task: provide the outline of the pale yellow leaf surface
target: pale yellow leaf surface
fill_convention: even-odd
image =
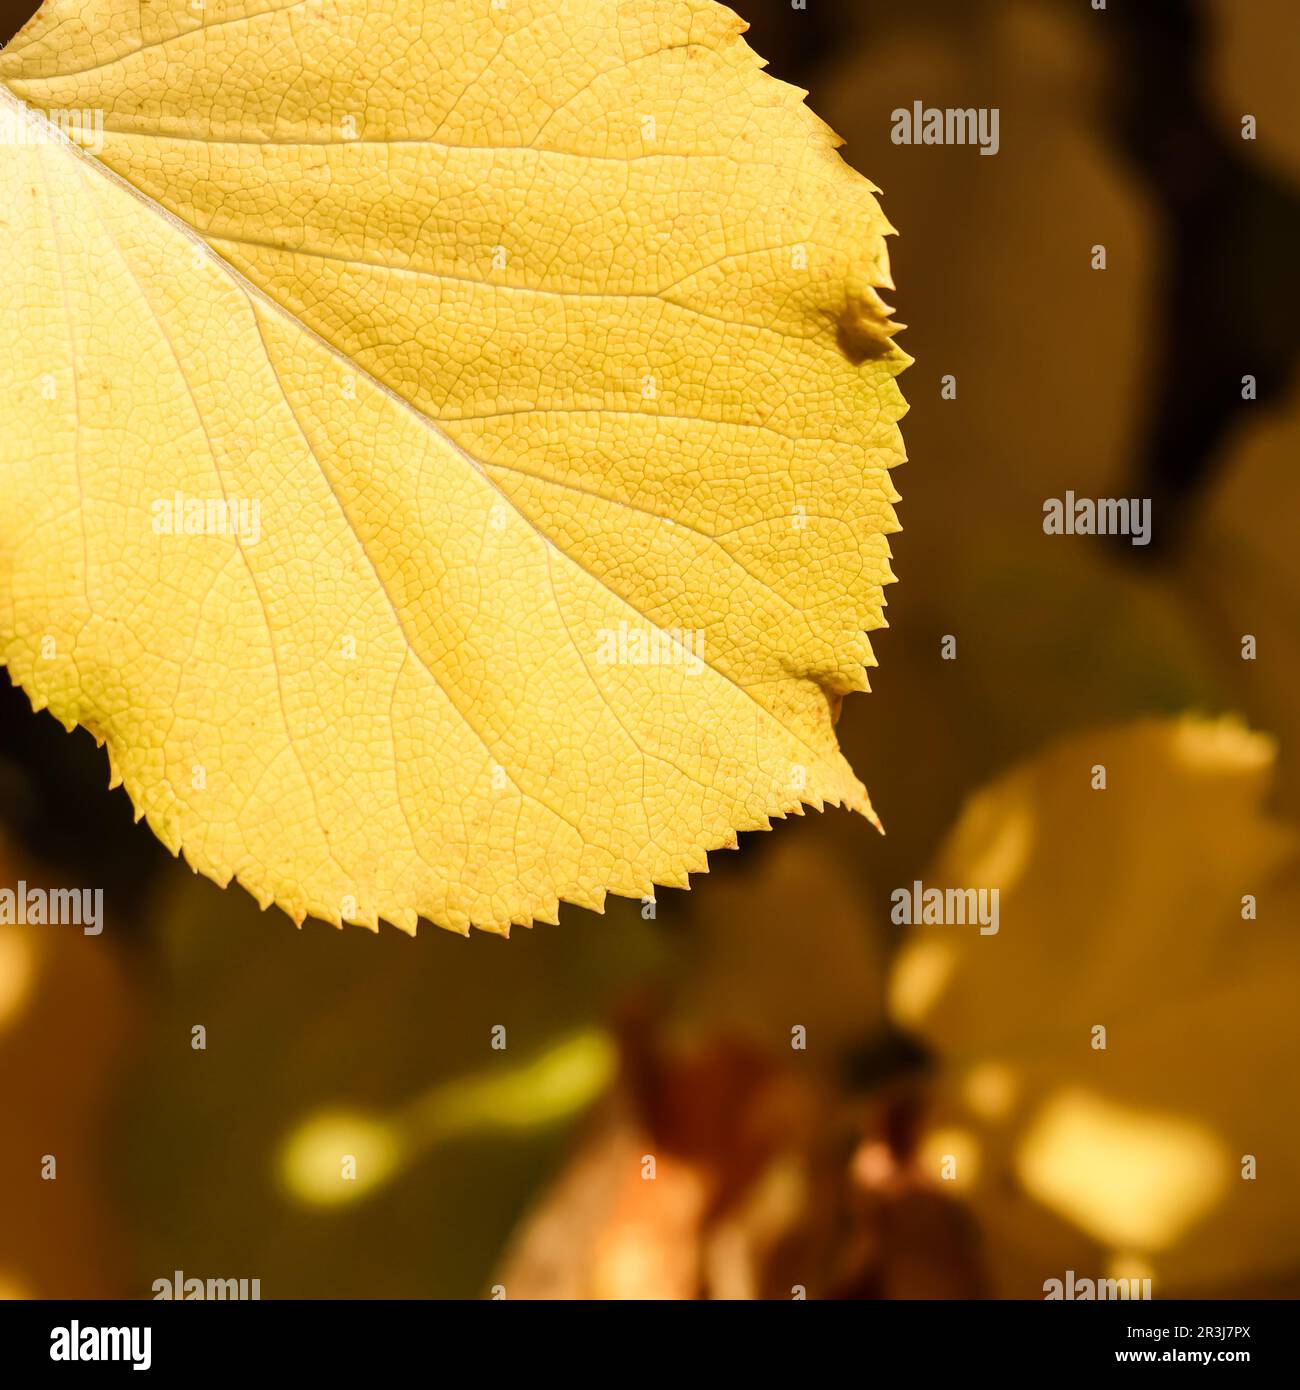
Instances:
[[[0,148],[0,210],[12,271],[0,291],[0,388],[11,408],[0,444],[0,629],[5,663],[36,704],[106,742],[113,771],[162,840],[198,868],[292,914],[414,928],[419,915],[459,931],[554,919],[560,900],[600,907],[607,892],[642,896],[706,867],[706,853],[807,804],[872,809],[833,734],[842,695],[866,687],[867,630],[882,626],[902,400],[893,379],[906,363],[876,289],[891,284],[875,190],[836,154],[837,138],[747,48],[737,16],[709,0],[421,0],[216,3],[49,0],[0,57],[3,111],[102,112],[102,140],[16,140]],[[154,502],[176,496],[260,504],[260,522],[236,535],[158,535]]]

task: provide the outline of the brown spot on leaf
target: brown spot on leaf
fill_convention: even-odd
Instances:
[[[862,290],[851,293],[837,319],[837,343],[847,358],[856,365],[867,359],[877,359],[885,356],[891,351],[893,336],[907,326],[891,321],[892,307],[885,304],[874,288],[866,286]]]

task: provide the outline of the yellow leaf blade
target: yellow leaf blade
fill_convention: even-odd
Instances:
[[[0,291],[0,322],[28,348],[0,369],[19,421],[3,444],[3,657],[34,703],[106,741],[113,770],[161,838],[203,872],[302,916],[413,928],[419,915],[459,931],[554,919],[561,899],[599,908],[606,892],[643,896],[707,867],[705,853],[808,803],[871,808],[833,738],[840,696],[865,686],[866,629],[881,625],[902,401],[892,380],[907,360],[882,331],[879,351],[856,352],[883,311],[873,286],[888,284],[883,216],[794,92],[762,74],[730,12],[705,4],[396,5],[379,35],[359,2],[152,12],[121,0],[50,1],[0,58],[5,109],[103,112],[95,150],[56,137],[0,150],[0,184],[24,276]]]

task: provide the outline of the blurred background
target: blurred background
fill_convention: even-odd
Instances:
[[[173,861],[108,784],[106,756],[6,687],[0,695],[0,884],[104,886],[103,936],[0,927],[0,1293],[18,1297],[149,1296],[157,1278],[259,1278],[263,1297],[1041,1297],[1050,1278],[1150,1277],[1154,1296],[1300,1294],[1300,1125],[1292,1095],[1300,1054],[1300,413],[1295,325],[1300,304],[1300,5],[1283,0],[880,0],[734,0],[757,51],[845,138],[844,156],[882,189],[909,370],[896,573],[870,694],[846,701],[839,734],[888,831],[835,811],[750,836],[682,891],[498,938],[293,924]],[[890,894],[914,883],[999,887],[1000,932],[894,924]],[[1065,495],[1152,498],[1153,542],[1043,534],[1043,501]],[[1000,152],[892,144],[891,111],[926,106],[1000,108]]]

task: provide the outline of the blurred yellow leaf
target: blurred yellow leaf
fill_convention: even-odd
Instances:
[[[1247,6],[1236,0],[1206,0],[1210,89],[1226,138],[1241,142],[1241,150],[1248,158],[1258,154],[1294,181],[1300,179],[1300,88],[1295,79],[1295,53],[1300,50],[1300,9],[1290,0],[1254,0]],[[1255,118],[1254,138],[1242,140],[1243,117]]]
[[[1265,414],[1240,434],[1180,559],[1178,576],[1187,608],[1201,627],[1225,687],[1253,725],[1274,734],[1278,741],[1279,805],[1289,817],[1300,821],[1300,704],[1295,695],[1300,682],[1300,549],[1296,544],[1296,518],[1300,513],[1300,399],[1295,388],[1283,412]]]
[[[1135,1257],[1149,1270],[1158,1294],[1209,1288],[1300,1265],[1300,1201],[1290,1177],[1300,1162],[1300,1123],[1278,1089],[1300,1064],[1293,1005],[1299,981],[1300,836],[1265,810],[1275,755],[1273,743],[1232,719],[1141,723],[1064,742],[974,797],[925,881],[1001,890],[997,935],[959,926],[910,927],[890,984],[893,1015],[933,1047],[941,1062],[922,1151],[936,1181],[947,1156],[983,1226],[989,1259],[1005,1293],[1041,1296],[1042,1281],[1065,1274],[1060,1260],[1096,1260],[1101,1267],[1073,1264],[1081,1276],[1108,1277],[1111,1264]],[[1106,768],[1106,790],[1092,790],[1093,769]]]
[[[598,908],[608,892],[640,897],[706,867],[706,853],[809,803],[871,807],[834,738],[840,698],[865,686],[866,630],[881,626],[902,400],[893,379],[907,362],[876,288],[890,286],[883,215],[796,90],[764,75],[735,15],[710,0],[526,0],[469,6],[402,0],[377,13],[361,1],[140,6],[133,0],[49,0],[0,57],[0,115],[91,113],[65,140],[33,125],[2,149],[0,176],[11,256],[22,267],[0,296],[6,346],[0,385],[13,410],[0,447],[3,658],[35,703],[106,742],[113,772],[166,845],[223,885],[233,878],[298,919],[496,929],[555,916],[560,899]]]

